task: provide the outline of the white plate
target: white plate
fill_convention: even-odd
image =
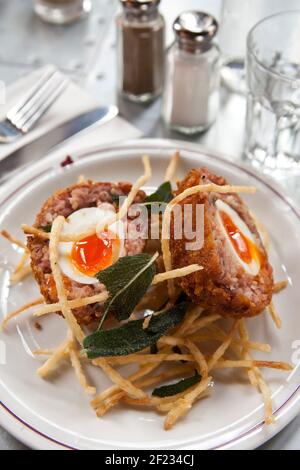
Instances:
[[[16,322],[12,322],[6,334],[1,334],[0,352],[6,349],[6,363],[0,366],[0,422],[8,431],[33,448],[50,449],[70,448],[81,449],[210,449],[214,448],[231,449],[253,448],[261,444],[283,428],[300,411],[299,368],[287,374],[277,371],[264,371],[273,391],[276,424],[268,427],[263,426],[263,407],[261,397],[247,382],[243,374],[224,373],[216,380],[213,396],[194,406],[191,412],[167,433],[162,428],[163,417],[151,412],[118,407],[101,419],[96,418],[71,369],[67,368],[52,381],[43,381],[36,376],[35,372],[41,360],[34,358],[31,351],[39,347],[55,347],[63,339],[66,328],[63,320],[58,317],[45,318],[41,321],[43,330],[37,332],[30,314],[23,314]],[[276,297],[276,306],[282,315],[283,329],[278,332],[267,314],[247,322],[254,340],[271,343],[273,349],[270,355],[257,354],[268,359],[290,361],[299,358],[300,323],[298,318],[300,266],[300,216],[291,203],[265,180],[247,168],[209,153],[202,148],[181,142],[141,140],[91,152],[82,152],[74,157],[76,163],[65,168],[60,167],[63,155],[50,156],[27,169],[0,193],[0,226],[19,236],[21,222],[32,223],[43,201],[55,190],[73,183],[81,173],[94,179],[111,181],[124,180],[134,181],[141,173],[140,155],[146,153],[151,156],[153,168],[153,186],[161,182],[169,157],[175,148],[180,148],[182,157],[181,174],[200,165],[208,166],[212,171],[225,176],[232,183],[258,186],[257,195],[246,197],[250,207],[264,223],[271,233],[273,242],[271,256],[277,279],[289,278],[290,287]],[[2,316],[36,296],[37,288],[29,278],[22,285],[8,288],[9,271],[16,262],[16,253],[4,240],[0,240],[0,299]],[[90,373],[101,390],[109,384],[108,380],[97,370]]]

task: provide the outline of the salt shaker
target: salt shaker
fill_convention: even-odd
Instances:
[[[220,71],[220,52],[218,47],[213,41],[218,29],[218,23],[213,17],[206,13],[195,11],[188,11],[182,13],[175,21],[173,27],[176,39],[167,56],[167,68],[163,104],[163,114],[166,124],[173,129],[186,134],[192,134],[205,131],[216,119],[219,103]]]
[[[165,31],[165,23],[163,18],[158,9],[160,0],[120,0],[124,9],[117,17],[118,49],[118,74],[119,90],[122,95],[131,100],[137,102],[145,102],[150,101],[162,93],[165,67],[164,41]]]

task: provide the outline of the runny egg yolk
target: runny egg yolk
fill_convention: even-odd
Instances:
[[[224,227],[232,244],[234,249],[240,258],[244,263],[249,264],[254,260],[260,261],[260,254],[257,248],[253,242],[237,227],[229,215],[224,211],[220,211],[220,216]]]
[[[113,235],[106,231],[101,233],[101,236],[95,234],[74,243],[71,252],[71,259],[73,264],[80,272],[89,276],[95,276],[95,274],[111,265],[114,261],[116,250],[119,251],[120,245],[120,241],[116,234]]]

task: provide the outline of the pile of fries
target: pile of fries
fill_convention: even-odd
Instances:
[[[292,368],[288,363],[258,360],[253,360],[252,351],[271,352],[271,345],[250,341],[245,319],[227,321],[225,327],[219,315],[210,313],[197,306],[190,307],[185,316],[184,321],[167,336],[163,336],[158,342],[155,355],[148,348],[140,352],[124,356],[107,357],[90,360],[81,353],[83,341],[86,335],[74,316],[72,309],[91,304],[105,302],[108,296],[106,292],[90,297],[73,300],[68,300],[63,283],[63,278],[57,260],[58,254],[57,249],[59,241],[75,241],[84,238],[87,234],[68,236],[68,240],[61,238],[61,232],[65,219],[59,215],[54,221],[50,233],[43,232],[33,227],[23,226],[25,235],[35,235],[49,239],[50,264],[56,287],[58,300],[55,304],[45,304],[44,299],[39,298],[10,313],[2,322],[3,330],[10,320],[28,309],[33,309],[34,318],[57,312],[61,312],[68,325],[67,337],[57,349],[43,349],[35,351],[36,356],[45,356],[48,360],[36,371],[43,380],[49,377],[65,359],[69,360],[77,378],[84,391],[89,395],[93,395],[91,405],[99,418],[115,406],[121,403],[131,406],[152,408],[165,415],[164,428],[168,430],[191,409],[195,403],[205,397],[212,391],[213,375],[214,371],[220,369],[244,369],[252,386],[258,389],[262,395],[265,406],[265,422],[270,425],[273,421],[271,392],[261,373],[261,368],[271,368],[289,372]],[[226,186],[218,186],[210,184],[189,189],[172,200],[167,207],[163,217],[162,232],[162,250],[166,272],[155,275],[153,283],[154,287],[161,282],[168,282],[169,301],[171,305],[174,298],[174,288],[173,279],[189,274],[203,268],[195,264],[182,269],[172,270],[168,238],[163,236],[168,232],[172,206],[189,195],[201,191],[240,192],[253,192],[253,188]],[[174,379],[190,376],[195,370],[199,375],[199,382],[186,390],[175,395],[163,397],[150,395],[149,390],[158,384],[163,384]],[[23,249],[23,254],[11,277],[12,284],[19,282],[31,273],[29,262],[29,252],[25,244],[3,230],[1,234],[13,244]],[[145,173],[137,181],[118,212],[110,223],[125,216],[139,189],[147,182],[151,175],[151,169],[148,157],[143,157]],[[109,377],[114,385],[99,393],[88,381],[84,370],[86,363],[99,368]],[[167,170],[165,180],[171,180],[174,176],[179,156],[177,152],[173,157]],[[131,376],[124,376],[119,368],[127,364],[136,364],[136,370]],[[270,315],[279,329],[281,322],[272,302],[269,308]],[[275,284],[274,294],[286,287],[286,281]],[[143,324],[146,329],[149,322],[148,316]]]

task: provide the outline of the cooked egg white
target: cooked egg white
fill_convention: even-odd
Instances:
[[[63,226],[62,231],[62,235],[79,234],[83,233],[91,229],[96,228],[99,223],[104,223],[111,217],[114,212],[113,206],[109,207],[107,203],[104,208],[99,208],[95,207],[85,208],[76,211],[69,216]],[[58,246],[58,252],[59,256],[58,261],[59,266],[63,273],[71,279],[79,283],[86,284],[95,284],[99,282],[96,277],[87,275],[78,270],[72,259],[73,242],[60,242]],[[118,257],[124,256],[124,237],[125,231],[123,221],[119,221],[109,226],[109,232],[116,235],[119,240],[118,247]]]
[[[220,227],[225,237],[227,244],[228,249],[230,249],[232,255],[237,263],[238,263],[242,266],[246,273],[254,276],[257,275],[260,270],[260,263],[258,255],[259,251],[256,247],[255,242],[253,235],[246,224],[232,207],[222,201],[219,198],[216,202],[217,212],[217,220]],[[254,249],[254,253],[251,259],[250,263],[246,263],[240,256],[236,250],[225,228],[221,217],[220,212],[223,212],[228,215],[233,223],[237,228],[253,245]]]

